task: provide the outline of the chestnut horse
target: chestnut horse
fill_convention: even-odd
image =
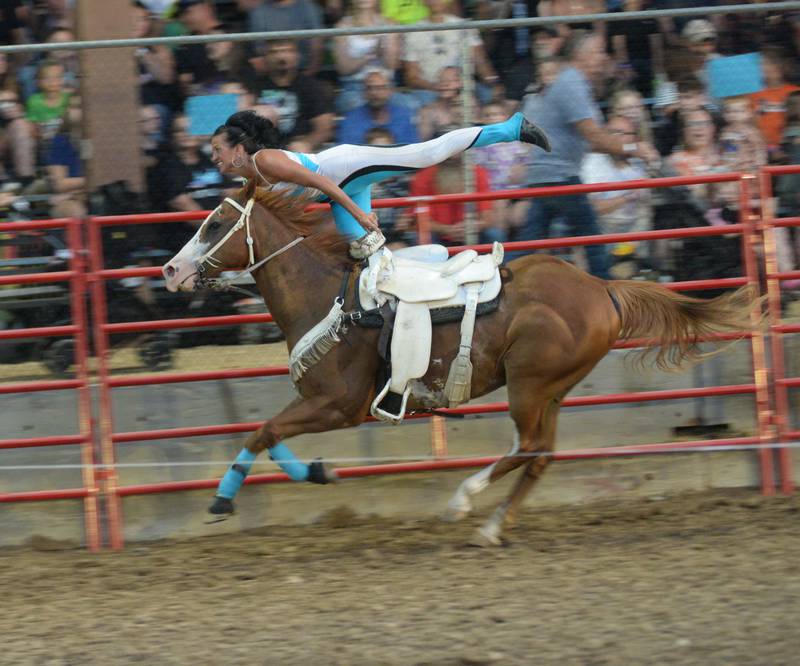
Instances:
[[[508,496],[478,532],[477,538],[485,544],[500,544],[502,528],[513,523],[520,504],[550,462],[561,403],[571,388],[583,379],[620,339],[632,337],[653,339],[652,360],[661,368],[676,368],[701,356],[696,344],[698,338],[717,331],[740,331],[747,328],[753,297],[746,288],[709,300],[688,297],[649,282],[598,279],[562,260],[538,253],[511,261],[503,270],[504,280],[498,310],[477,318],[471,358],[473,366],[471,396],[476,397],[507,385],[509,412],[517,429],[511,451],[494,464],[464,480],[447,506],[446,518],[459,519],[472,510],[470,496],[521,466],[521,475]],[[250,185],[217,207],[186,246],[163,269],[170,290],[208,287],[222,271],[257,264],[252,274],[270,312],[285,334],[289,350],[328,313],[341,288],[348,264],[354,270],[347,282],[344,309],[354,308],[354,291],[358,269],[347,256],[347,242],[316,214],[305,212],[303,199],[260,190]],[[298,382],[299,397],[250,435],[243,451],[249,461],[267,448],[275,461],[283,440],[299,435],[355,426],[364,422],[376,392],[376,380],[382,361],[378,353],[378,330],[347,324],[340,332],[341,339]],[[431,358],[442,361],[431,364],[421,381],[428,391],[424,403],[412,395],[407,409],[423,411],[447,405],[442,391],[448,369],[459,348],[459,323],[434,326]],[[219,493],[211,513],[233,513],[232,494]],[[234,466],[241,484],[250,466]]]

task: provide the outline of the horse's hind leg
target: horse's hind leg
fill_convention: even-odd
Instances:
[[[530,404],[524,415],[525,427],[521,428],[517,421],[517,433],[514,437],[514,443],[510,451],[498,461],[467,478],[459,487],[449,502],[443,518],[451,522],[462,519],[468,515],[472,509],[472,502],[470,497],[485,489],[491,483],[501,478],[530,459],[530,452],[538,424],[540,420],[541,410]]]
[[[503,527],[512,527],[516,522],[516,515],[523,500],[544,472],[552,459],[552,453],[554,449],[557,419],[560,409],[560,401],[552,400],[545,408],[540,422],[536,439],[536,446],[532,456],[528,455],[527,460],[520,476],[508,497],[493,513],[487,522],[479,528],[474,543],[478,545],[500,545]]]

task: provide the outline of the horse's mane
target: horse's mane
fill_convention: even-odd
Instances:
[[[337,266],[343,268],[353,265],[354,261],[349,254],[349,241],[339,233],[326,210],[318,208],[309,209],[309,205],[313,202],[311,197],[307,195],[296,196],[287,191],[268,190],[249,184],[242,189],[246,198],[253,197],[255,201],[277,218],[279,222],[300,235],[305,236],[304,246],[335,261]]]

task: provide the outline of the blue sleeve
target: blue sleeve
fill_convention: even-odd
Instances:
[[[573,124],[583,120],[595,118],[595,103],[589,86],[585,79],[573,68],[565,69],[552,85],[551,93],[547,97],[547,103],[552,104],[559,110],[559,114],[568,124]]]
[[[395,141],[402,144],[419,143],[419,138],[418,131],[413,121],[411,112],[404,108],[400,107],[400,111],[396,120],[395,129]]]
[[[351,112],[345,115],[338,128],[338,143],[343,144],[358,144],[363,143],[366,126],[367,124],[361,121],[355,112]]]

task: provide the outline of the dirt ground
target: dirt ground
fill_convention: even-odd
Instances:
[[[267,529],[231,536],[135,545],[122,552],[94,555],[40,537],[25,548],[0,550],[0,584],[4,606],[0,618],[0,665],[258,664],[391,665],[549,664],[590,666],[647,664],[779,666],[799,663],[800,641],[796,626],[800,600],[800,497],[763,498],[753,491],[716,491],[634,503],[591,504],[524,514],[507,547],[486,550],[468,546],[469,536],[485,515],[454,525],[431,521],[398,522],[352,516],[345,508],[332,511],[316,526]]]

